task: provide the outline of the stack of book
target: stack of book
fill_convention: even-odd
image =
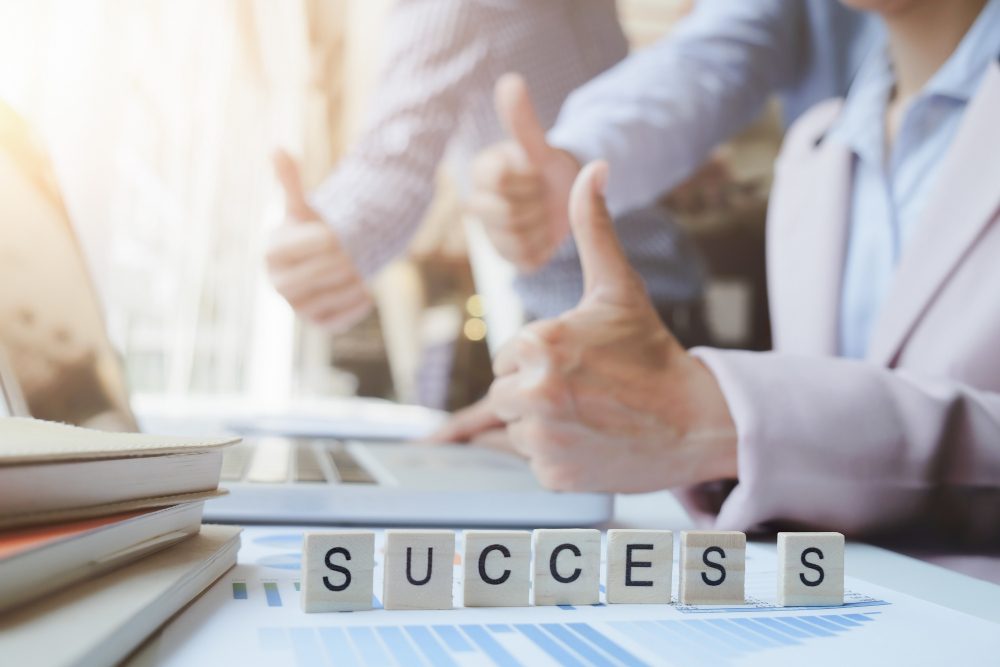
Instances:
[[[228,438],[204,440],[125,433],[108,433],[28,419],[2,418],[0,422],[0,655],[4,664],[61,665],[118,663],[153,631],[235,564],[239,543],[239,528],[201,525],[203,502],[225,492],[218,488],[223,448],[239,439]]]

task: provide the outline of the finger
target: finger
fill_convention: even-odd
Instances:
[[[320,255],[303,260],[297,264],[270,272],[271,281],[276,291],[289,300],[303,300],[327,291],[333,291],[358,284],[363,282],[351,262],[345,257],[326,255]]]
[[[279,149],[273,153],[273,162],[276,174],[285,194],[286,211],[289,217],[300,221],[313,220],[318,217],[306,199],[297,162],[285,150]]]
[[[322,318],[317,321],[317,325],[329,332],[336,334],[345,332],[365,320],[374,308],[374,302],[368,293],[364,292],[363,296],[353,305],[344,308],[327,317]]]
[[[494,375],[498,377],[515,372],[524,365],[533,364],[544,364],[556,368],[556,359],[551,346],[559,342],[564,336],[565,324],[558,319],[536,321],[523,327],[516,336],[505,344],[498,353],[494,361],[493,368]]]
[[[493,450],[515,455],[523,458],[523,455],[513,446],[507,429],[504,425],[475,435],[469,442],[470,446]]]
[[[544,183],[538,170],[530,167],[526,169],[517,166],[520,150],[513,141],[491,147],[479,155],[473,163],[472,176],[474,191],[483,191],[499,195],[506,199],[519,200],[536,198],[542,199],[545,190]]]
[[[323,255],[331,255],[349,257],[340,245],[335,234],[327,224],[321,221],[310,221],[308,222],[289,222],[274,229],[270,236],[266,257],[268,266],[273,270],[296,265],[308,258]]]
[[[584,299],[598,297],[616,301],[634,299],[638,287],[633,270],[618,239],[612,219],[606,207],[603,195],[608,173],[607,163],[599,160],[587,165],[581,172],[574,183],[570,197],[570,219],[580,258],[584,280]]]
[[[508,73],[498,79],[495,89],[495,104],[498,116],[506,132],[518,143],[531,165],[540,166],[546,163],[551,151],[545,137],[545,130],[538,119],[525,80],[518,74]]]
[[[363,285],[355,285],[350,287],[320,294],[306,300],[290,302],[294,309],[303,317],[315,323],[320,324],[336,319],[337,314],[354,308],[359,302],[370,301],[370,296]]]
[[[438,429],[424,439],[431,442],[466,442],[483,432],[493,430],[503,426],[504,422],[497,417],[488,399],[482,399],[474,404],[456,412]]]
[[[486,230],[491,242],[501,256],[514,264],[520,271],[534,271],[546,264],[554,249],[550,242],[550,238],[544,231],[530,230],[518,232],[513,232],[501,229],[490,228]]]

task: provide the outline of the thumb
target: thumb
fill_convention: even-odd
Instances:
[[[285,196],[286,212],[290,218],[302,221],[314,220],[318,217],[306,200],[298,165],[295,159],[282,149],[277,149],[273,155],[273,163],[277,177],[282,186]]]
[[[532,102],[527,85],[522,76],[515,73],[506,73],[498,79],[495,89],[495,104],[498,117],[508,135],[516,141],[525,153],[531,165],[538,166],[546,161],[551,150],[546,140],[544,128],[539,121]]]
[[[605,204],[604,191],[608,175],[608,164],[603,161],[594,161],[584,167],[576,179],[571,192],[569,206],[571,227],[575,238],[581,263],[584,281],[584,300],[598,296],[619,300],[634,298],[639,287],[636,282],[634,273],[617,236],[612,219]]]

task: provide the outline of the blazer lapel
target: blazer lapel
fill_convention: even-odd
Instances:
[[[998,176],[1000,149],[1000,64],[994,63],[965,112],[965,117],[943,161],[932,193],[912,238],[903,252],[883,309],[876,322],[868,357],[881,365],[893,365],[907,338],[949,278],[988,226],[1000,204],[1000,182]]]
[[[847,231],[852,156],[849,149],[838,142],[820,137],[803,160],[796,160],[792,168],[783,175],[783,202],[769,222],[769,279],[775,330],[775,348],[785,352],[808,354],[836,355],[838,346],[838,329],[840,296]]]

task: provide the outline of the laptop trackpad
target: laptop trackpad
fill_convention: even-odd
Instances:
[[[431,490],[456,490],[481,491],[494,490],[517,491],[542,491],[526,461],[514,455],[487,449],[461,445],[381,444],[368,445],[357,443],[350,446],[351,451],[380,477],[385,473],[401,486]]]

